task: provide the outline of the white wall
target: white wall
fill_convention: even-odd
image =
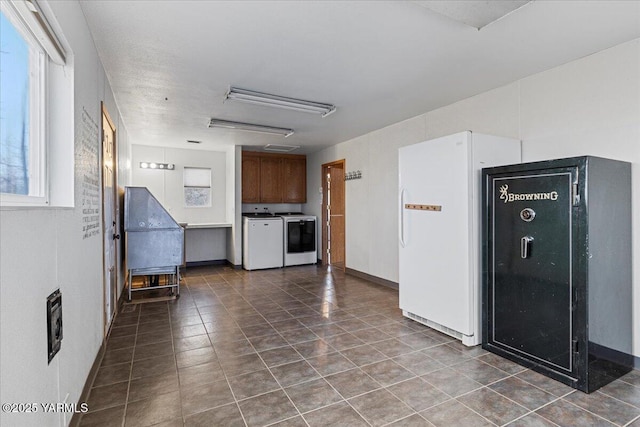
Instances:
[[[64,201],[64,208],[31,208],[0,211],[0,395],[3,402],[77,402],[103,338],[102,234],[83,239],[82,224],[82,206],[78,203],[82,195],[82,176],[78,166],[87,158],[78,150],[83,110],[98,126],[101,121],[100,101],[104,100],[117,129],[121,162],[126,155],[126,131],[118,113],[112,94],[79,5],[75,2],[49,2],[55,27],[60,27],[72,53],[63,75],[72,80],[68,116],[58,110],[57,120],[64,120],[69,136],[63,141],[50,141],[55,144],[75,144],[75,161],[73,190],[74,200]],[[61,351],[47,364],[46,297],[59,286],[61,291],[64,332]],[[73,414],[40,412],[33,414],[0,413],[0,426],[46,426],[67,425]],[[127,162],[119,164],[122,180],[127,174]],[[98,135],[93,142],[100,152],[100,143]]]
[[[147,187],[151,192],[172,216],[176,221],[191,224],[216,223],[228,223],[227,196],[227,152],[189,149],[170,148],[140,145],[132,145],[132,185]],[[184,185],[183,176],[185,167],[211,168],[211,207],[186,208],[184,198]],[[139,162],[150,162],[171,163],[175,165],[175,170],[143,169],[139,167]]]
[[[233,265],[239,267],[242,263],[242,230],[241,211],[242,165],[242,146],[237,146],[229,149],[227,160],[228,205],[227,208],[232,224],[232,228],[227,229],[227,260]]]
[[[230,230],[219,228],[208,229],[204,228],[188,229],[185,235],[185,250],[187,262],[215,261],[228,259],[232,264],[234,260],[233,234],[235,211],[235,148],[230,147],[223,151],[169,148],[155,146],[131,145],[131,185],[147,187],[150,191],[174,218],[178,222],[192,224],[231,223]],[[196,167],[211,168],[212,177],[211,198],[211,207],[201,208],[188,208],[184,206],[183,179],[184,167]],[[171,163],[175,165],[175,170],[141,169],[138,165],[142,162]]]
[[[347,171],[361,170],[364,178],[346,182],[346,255],[347,267],[392,281],[398,282],[397,147],[467,130],[523,140],[523,161],[531,161],[585,155],[608,157],[633,163],[633,246],[634,284],[634,325],[640,325],[640,204],[640,40],[635,40],[601,52],[373,132],[308,156],[307,162],[308,184],[308,203],[304,210],[320,215],[321,197],[319,193],[321,164],[345,158]],[[634,331],[634,354],[640,357],[640,327]]]

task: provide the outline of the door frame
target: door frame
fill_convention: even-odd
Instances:
[[[101,116],[100,125],[101,172],[102,176],[101,182],[102,206],[102,228],[103,232],[107,229],[106,224],[105,194],[104,189],[105,185],[104,164],[104,145],[105,141],[104,128],[105,119],[112,130],[113,139],[112,144],[112,155],[113,159],[112,172],[113,203],[112,210],[114,224],[114,234],[119,238],[119,218],[117,218],[119,210],[119,198],[117,182],[118,159],[117,154],[117,131],[103,100],[100,103]],[[111,319],[108,319],[107,312],[107,289],[110,285],[107,281],[107,276],[108,262],[106,258],[107,251],[105,246],[105,237],[103,234],[102,243],[102,247],[103,269],[102,273],[103,279],[103,302],[102,306],[103,318],[103,333],[106,338],[111,325],[109,320],[113,320],[117,312],[118,290],[118,283],[120,275],[120,270],[118,261],[119,257],[119,244],[115,243],[116,238],[113,239],[113,249],[114,267],[113,288],[110,295],[114,303],[111,309]]]
[[[327,254],[328,254],[328,238],[329,238],[327,230],[329,218],[327,214],[328,190],[326,176],[330,167],[341,166],[342,170],[346,170],[346,159],[342,159],[331,162],[322,164],[321,169],[322,194],[323,194],[321,210],[322,210],[322,224],[321,228],[322,242],[322,265],[325,266],[329,265]],[[345,238],[343,250],[344,256],[344,270],[346,270],[346,229],[344,234]],[[342,209],[344,214],[345,229],[346,227],[346,198],[344,196]],[[346,196],[344,180],[342,183],[343,187],[343,191]]]

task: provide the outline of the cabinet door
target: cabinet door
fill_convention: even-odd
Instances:
[[[260,203],[261,181],[261,173],[260,175],[261,166],[259,157],[243,157],[242,162],[242,203]]]
[[[283,158],[283,203],[306,203],[306,158]]]
[[[260,203],[281,203],[282,201],[283,188],[282,183],[282,158],[271,158],[265,157],[260,159],[260,180],[261,184],[260,193]]]

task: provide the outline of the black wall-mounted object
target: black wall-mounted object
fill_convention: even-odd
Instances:
[[[50,363],[53,358],[61,348],[61,342],[63,337],[62,320],[62,298],[60,290],[58,289],[48,296],[46,301],[47,311],[47,331],[48,343],[47,347],[48,353],[48,363]]]
[[[590,393],[630,371],[633,366],[632,346],[631,167],[630,163],[589,156],[579,157],[483,169],[483,348],[521,364],[582,391]]]

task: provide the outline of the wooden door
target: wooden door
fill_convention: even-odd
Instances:
[[[306,203],[306,158],[283,158],[282,162],[283,172],[283,203]]]
[[[345,163],[344,159],[339,161],[330,163],[323,165],[323,193],[325,196],[323,199],[323,225],[322,229],[323,243],[323,265],[330,265],[343,270],[346,268],[345,233],[345,181],[344,179]]]
[[[260,157],[248,156],[243,153],[242,164],[242,203],[259,203],[260,201],[261,180],[260,173]]]
[[[260,203],[282,203],[282,158],[274,158],[264,157],[260,159],[261,189]]]
[[[103,280],[104,302],[104,335],[106,336],[116,311],[117,291],[117,249],[116,240],[120,238],[117,232],[117,207],[118,199],[117,195],[116,164],[116,130],[103,103],[101,107],[102,113],[102,137],[103,171],[102,184],[103,204],[102,208],[103,214],[103,262],[104,276]]]

